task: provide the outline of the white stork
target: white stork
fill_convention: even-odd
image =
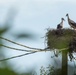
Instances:
[[[65,21],[64,18],[61,18],[61,20],[60,24],[57,25],[57,29],[62,29],[63,27],[63,21]]]
[[[68,21],[68,23],[70,26],[71,27],[75,30],[76,28],[76,22],[74,22],[74,21],[70,19],[68,14],[66,14]]]

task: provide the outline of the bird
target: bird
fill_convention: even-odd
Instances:
[[[63,19],[62,17],[61,20],[60,24],[57,25],[57,29],[62,29],[63,27],[63,21],[65,21],[64,17]]]
[[[69,18],[69,14],[66,14],[68,22],[68,23],[72,29],[73,27],[74,31],[76,28],[76,22],[75,22]]]

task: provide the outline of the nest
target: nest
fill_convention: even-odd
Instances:
[[[47,45],[49,49],[57,49],[68,48],[69,54],[71,55],[71,59],[73,57],[72,54],[74,52],[76,52],[76,31],[71,29],[52,29],[48,30],[48,32],[46,34],[46,39],[47,37],[46,41],[47,39]]]

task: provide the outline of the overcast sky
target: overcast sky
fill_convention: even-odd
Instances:
[[[15,8],[18,12],[18,14],[16,16],[13,26],[14,27],[11,29],[15,31],[13,32],[23,30],[28,30],[35,33],[35,34],[39,34],[40,36],[38,37],[42,37],[44,36],[46,32],[45,29],[49,27],[52,28],[56,28],[57,24],[59,24],[61,20],[62,17],[65,18],[66,21],[64,23],[64,27],[66,27],[70,28],[68,24],[67,23],[66,13],[68,13],[71,19],[74,19],[72,20],[76,21],[76,0],[0,0],[0,22],[1,24],[5,22],[7,15],[8,12],[10,8],[11,7]],[[48,61],[46,60],[49,56],[47,55],[50,53],[45,53],[41,54],[37,54],[31,57],[27,57],[28,59],[26,59],[26,63],[27,65],[27,63],[30,64],[25,66],[27,66],[28,69],[28,67],[31,68],[28,66],[30,65],[32,68],[32,64],[33,66],[35,62],[36,66],[37,65],[36,67],[41,64],[41,65],[44,64],[48,63]],[[33,43],[34,42],[30,42],[33,44],[31,44],[27,42],[26,44],[34,47],[38,47],[42,48],[46,47],[44,45],[44,39],[38,38],[39,40]],[[30,58],[33,59],[30,61],[34,61],[31,63],[29,63],[28,62]],[[21,64],[25,63],[23,62],[21,62],[19,61]],[[10,54],[6,54],[8,55],[12,55],[11,54],[9,51]],[[25,58],[20,58],[22,59],[18,59],[21,60]],[[9,38],[7,35],[6,38]],[[34,58],[36,55],[36,59]],[[15,53],[11,53],[13,54]],[[23,68],[25,68],[24,66]],[[40,61],[41,60],[43,61]],[[39,61],[41,62],[38,62]],[[50,61],[49,62],[50,64]]]

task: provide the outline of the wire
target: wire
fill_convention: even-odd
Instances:
[[[3,61],[15,58],[27,55],[32,54],[37,52],[41,52],[46,51],[44,52],[49,51],[55,51],[55,49],[50,50],[52,49],[45,49],[47,48],[44,49],[34,48],[23,45],[15,42],[2,37],[0,37],[0,38],[12,43],[23,47],[31,49],[36,49],[34,50],[28,50],[20,49],[8,46],[1,44],[0,45],[1,46],[5,47],[6,48],[13,49],[11,50],[24,51],[28,52],[30,53],[26,53],[21,55],[15,56],[8,58],[7,58],[0,60],[0,62]],[[68,50],[70,48],[64,48],[62,49],[56,49],[59,51]],[[75,58],[74,57],[74,59],[75,59]]]
[[[21,44],[10,40],[3,37],[0,37],[2,39],[12,43],[18,45],[26,48],[33,49],[41,50],[43,49],[35,48],[34,48],[27,46]]]
[[[15,58],[20,57],[31,54],[36,53],[36,51],[28,53],[27,53],[20,55],[7,58],[0,60],[0,62],[11,59]]]
[[[6,48],[14,50],[21,51],[30,52],[37,51],[39,50],[30,50],[20,49],[8,46],[1,44],[0,45],[1,46],[2,46]]]

